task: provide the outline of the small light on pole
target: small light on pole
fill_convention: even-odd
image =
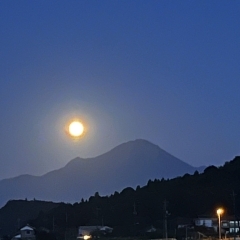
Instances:
[[[218,208],[220,209],[217,209],[218,220],[219,230],[219,240],[221,239],[221,215],[222,215],[224,211],[222,208]]]

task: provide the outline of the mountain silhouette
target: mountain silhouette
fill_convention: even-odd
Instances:
[[[116,191],[120,191],[126,187],[133,187],[146,185],[149,179],[173,178],[187,173],[192,174],[197,170],[201,173],[205,167],[196,168],[182,161],[163,150],[160,147],[145,140],[138,139],[134,141],[129,141],[118,146],[106,153],[96,157],[83,159],[78,157],[72,160],[64,167],[50,172],[41,176],[23,175],[14,178],[4,179],[0,181],[0,192],[2,193],[0,197],[0,205],[5,204],[8,200],[19,199],[35,199],[48,201],[78,202],[83,198],[87,198],[97,192],[101,195],[108,195]]]

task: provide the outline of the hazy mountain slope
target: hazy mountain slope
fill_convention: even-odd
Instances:
[[[18,177],[0,181],[0,189],[1,193],[0,200],[0,205],[4,204],[7,200],[12,199],[36,198],[41,200],[60,201],[74,202],[78,201],[82,198],[86,198],[97,192],[104,195],[119,191],[128,186],[135,187],[138,185],[145,185],[149,179],[173,178],[188,173],[192,173],[197,169],[169,154],[157,146],[145,140],[135,140],[120,145],[108,152],[97,157],[85,159],[77,158],[70,161],[65,167],[48,173],[39,177],[27,175],[22,175]]]

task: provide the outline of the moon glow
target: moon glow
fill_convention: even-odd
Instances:
[[[78,138],[82,135],[84,131],[84,127],[82,123],[79,121],[74,121],[70,123],[68,127],[68,131],[70,136],[74,138]]]

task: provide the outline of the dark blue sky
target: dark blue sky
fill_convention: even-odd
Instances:
[[[74,157],[92,157],[105,152],[121,143],[138,138],[149,140],[180,159],[194,166],[207,165],[220,165],[240,153],[240,38],[240,1],[205,0],[197,1],[143,1],[139,0],[107,1],[47,0],[0,1],[0,28],[1,32],[0,45],[0,109],[1,113],[0,128],[0,178],[11,177],[24,173],[41,174],[63,166]],[[71,141],[63,131],[65,122],[76,115],[82,117],[88,124],[88,133],[78,142]]]

